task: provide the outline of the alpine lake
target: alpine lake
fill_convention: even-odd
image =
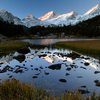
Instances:
[[[94,92],[99,95],[100,93],[100,60],[95,58],[77,53],[71,50],[53,48],[52,45],[57,42],[62,41],[69,41],[67,40],[49,39],[38,40],[40,39],[35,40],[31,40],[27,39],[25,40],[23,40],[23,41],[31,43],[38,46],[39,45],[44,45],[44,48],[34,48],[34,49],[29,47],[27,48],[20,49],[14,53],[8,54],[10,55],[2,56],[0,59],[0,78],[1,82],[4,80],[15,78],[16,79],[29,84],[34,85],[37,87],[45,89],[45,90],[51,94],[55,95],[59,95],[62,94],[67,91],[79,91],[83,94],[87,95],[91,95]],[[70,41],[74,41],[76,40],[72,40]]]

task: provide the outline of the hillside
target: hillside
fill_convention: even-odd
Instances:
[[[99,15],[95,17],[79,23],[75,25],[63,26],[51,26],[53,27],[49,26],[48,27],[40,26],[36,26],[29,28],[22,25],[16,25],[12,23],[9,23],[4,21],[0,21],[0,34],[1,34],[8,37],[24,36],[26,35],[27,36],[31,36],[29,35],[35,36],[33,35],[38,35],[38,37],[42,36],[46,36],[47,34],[47,36],[51,34],[52,35],[57,35],[57,37],[61,37],[62,33],[64,33],[64,36],[68,36],[83,37],[99,37],[100,35],[100,15]]]
[[[98,16],[97,16],[93,18],[87,20],[79,23],[76,25],[62,26],[57,26],[49,27],[51,26],[45,27],[41,26],[37,26],[29,28],[29,33],[33,34],[40,33],[40,35],[47,35],[53,33],[51,34],[55,34],[60,37],[62,34],[63,33],[68,36],[72,35],[76,36],[80,36],[83,37],[81,36],[88,37],[99,37],[100,35],[100,15]]]

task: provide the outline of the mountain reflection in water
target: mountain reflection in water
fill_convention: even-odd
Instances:
[[[56,95],[62,94],[63,92],[68,91],[78,90],[83,93],[85,94],[86,93],[91,94],[89,93],[96,92],[98,95],[100,92],[100,61],[91,57],[89,57],[82,55],[77,54],[72,51],[65,50],[61,49],[50,49],[46,48],[42,49],[31,49],[29,48],[28,52],[24,53],[20,51],[14,53],[0,59],[0,79],[3,80],[14,78],[15,78],[24,82],[32,84],[38,87],[40,87],[46,89],[47,91]]]

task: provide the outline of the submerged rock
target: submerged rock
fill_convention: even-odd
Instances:
[[[91,64],[87,62],[84,63],[85,66],[89,66]]]
[[[37,76],[33,76],[32,78],[39,78]]]
[[[25,55],[19,55],[13,58],[17,60],[20,62],[23,62],[25,59]]]
[[[61,64],[55,64],[50,66],[47,68],[54,70],[60,70],[61,68]]]
[[[96,86],[100,87],[100,81],[98,80],[96,80],[94,81]]]
[[[84,86],[81,86],[81,88],[86,88],[85,84]]]
[[[60,82],[66,83],[67,81],[64,79],[59,79]]]
[[[85,94],[90,93],[88,90],[80,89],[77,90],[82,94]]]
[[[7,65],[8,66],[5,66],[1,71],[0,69],[0,73],[4,73],[8,71],[13,71],[13,68]]]
[[[18,68],[13,72],[18,73],[23,73],[23,70],[19,68]]]
[[[34,70],[38,71],[39,69],[38,68],[34,68]]]
[[[94,74],[96,74],[100,73],[100,71],[95,71]]]
[[[69,57],[73,59],[80,58],[80,54],[73,52],[69,54],[67,54],[67,57]]]
[[[9,78],[12,78],[14,76],[10,75]]]
[[[19,53],[24,54],[30,53],[30,49],[28,48],[22,48],[16,51]]]
[[[35,75],[40,75],[40,73],[36,73]]]
[[[71,74],[67,73],[66,72],[66,76],[69,76]]]
[[[81,66],[80,68],[87,70],[86,69],[86,68]]]
[[[49,75],[49,72],[44,72],[45,75]]]
[[[39,55],[38,54],[39,58],[44,57],[48,56],[46,55],[48,54],[41,54],[43,55]]]
[[[72,69],[70,68],[65,69],[68,71],[69,71]]]
[[[14,70],[14,73],[23,73],[23,72],[28,70],[26,67],[16,66]]]

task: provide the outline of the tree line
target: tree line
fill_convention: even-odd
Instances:
[[[2,34],[8,37],[28,35],[32,35],[45,36],[50,34],[54,34],[58,36],[60,36],[60,34],[64,33],[64,35],[69,36],[71,35],[76,36],[81,36],[92,37],[96,37],[100,36],[100,16],[97,16],[93,18],[79,23],[77,25],[61,26],[53,26],[55,25],[46,27],[42,26],[36,26],[29,28],[26,27],[22,25],[14,25],[13,23],[9,23],[4,21],[0,21],[0,34]]]

